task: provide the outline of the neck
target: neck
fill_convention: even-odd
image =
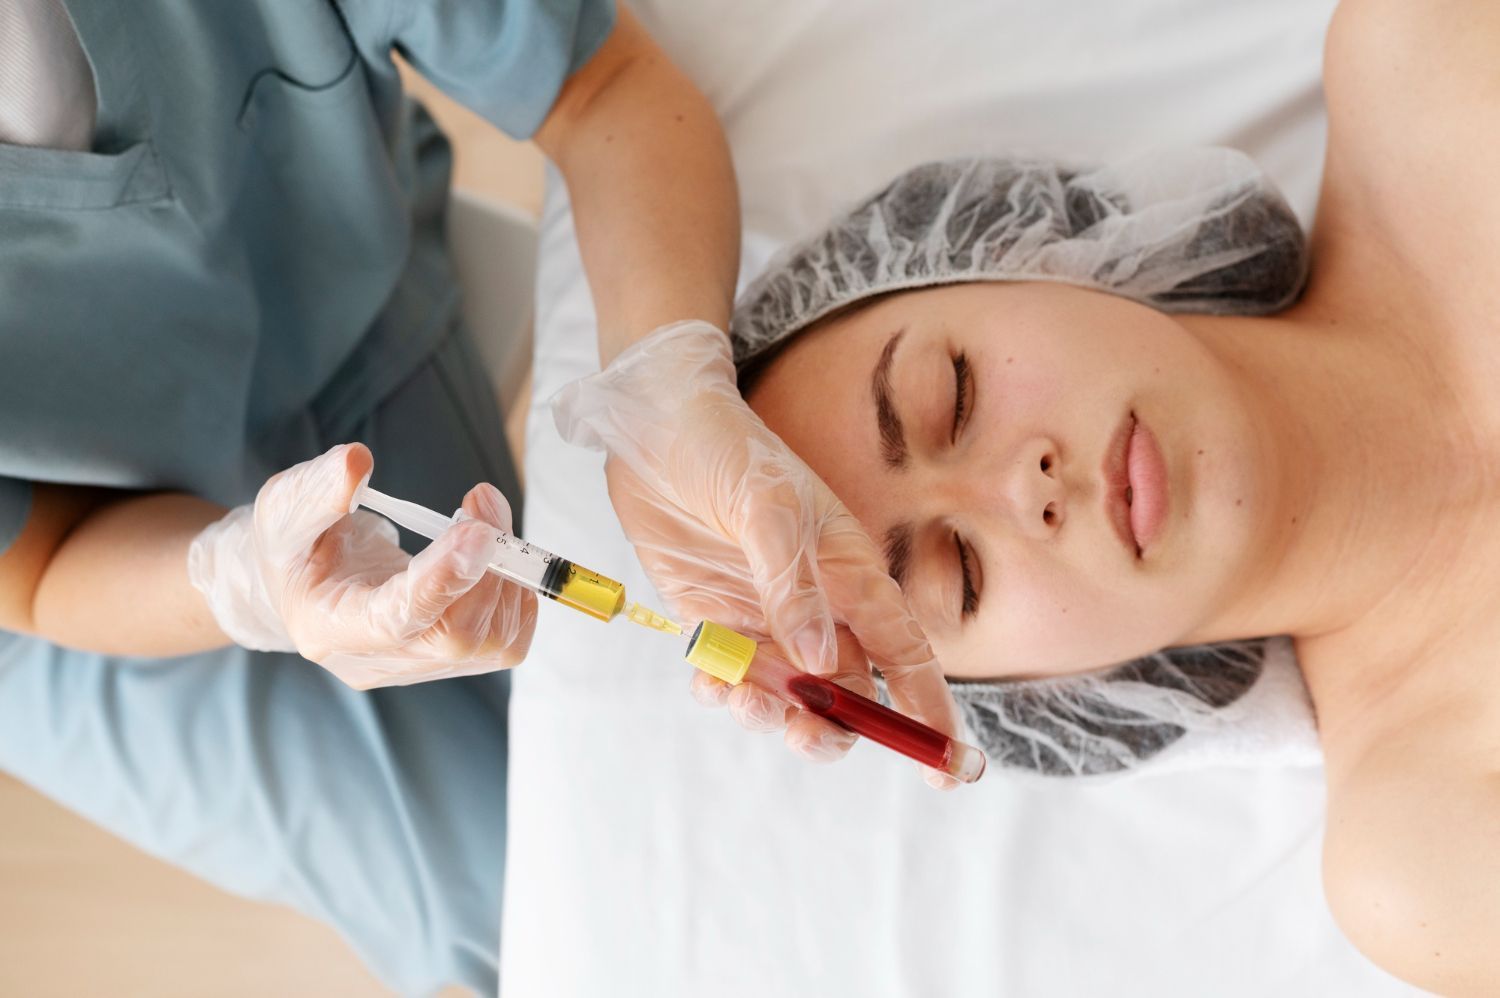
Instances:
[[[1439,572],[1475,527],[1486,480],[1478,439],[1445,375],[1445,361],[1435,343],[1413,343],[1397,324],[1339,322],[1305,309],[1272,318],[1191,317],[1185,322],[1236,375],[1257,433],[1257,464],[1266,474],[1256,551],[1234,599],[1207,629],[1216,638],[1277,633],[1308,639],[1336,635],[1389,610],[1391,603]]]

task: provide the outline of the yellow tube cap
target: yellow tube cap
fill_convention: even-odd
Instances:
[[[757,650],[757,642],[728,628],[709,621],[702,621],[694,632],[685,656],[687,661],[696,668],[729,684],[737,685],[743,681]]]

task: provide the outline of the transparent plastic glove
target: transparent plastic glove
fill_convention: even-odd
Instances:
[[[880,670],[897,708],[948,734],[958,734],[958,712],[930,647],[870,538],[831,492],[750,409],[738,391],[728,336],[707,322],[684,322],[661,328],[620,355],[604,372],[566,387],[553,404],[560,433],[572,443],[604,449],[612,502],[645,568],[670,610],[682,620],[711,619],[749,635],[776,640],[794,664],[871,694],[870,666]],[[701,700],[725,698],[739,721],[758,730],[787,726],[788,744],[812,758],[840,758],[854,737],[822,718],[792,709],[747,685],[720,692],[706,677],[693,680]],[[932,772],[928,781],[940,786],[948,779]]]
[[[251,649],[295,651],[326,668],[355,690],[412,683],[510,668],[526,656],[534,630],[537,610],[534,594],[485,571],[493,548],[492,527],[510,531],[512,514],[503,496],[492,485],[477,485],[464,499],[459,522],[413,558],[398,547],[396,527],[374,513],[350,510],[373,468],[373,457],[363,445],[338,445],[320,457],[281,472],[266,483],[253,505],[237,508],[199,534],[189,549],[189,575],[227,636]]]

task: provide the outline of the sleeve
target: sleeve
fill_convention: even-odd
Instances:
[[[615,25],[614,0],[405,0],[395,5],[390,30],[394,47],[441,90],[519,140],[530,137],[543,123],[565,81],[596,52]]]
[[[29,517],[31,502],[31,487],[28,482],[12,478],[0,477],[0,555],[4,554],[19,536]]]

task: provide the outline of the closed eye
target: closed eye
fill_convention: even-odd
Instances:
[[[951,434],[951,442],[956,444],[957,439],[967,419],[970,408],[970,387],[972,376],[969,363],[966,356],[962,351],[953,357],[953,363],[955,382],[955,398],[954,413]]]
[[[959,561],[962,583],[961,618],[970,618],[977,612],[978,596],[974,583],[969,551],[959,535],[955,532],[954,539]]]

